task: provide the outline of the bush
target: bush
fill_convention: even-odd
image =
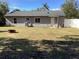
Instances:
[[[6,25],[6,21],[5,18],[1,17],[0,18],[0,26],[5,26]]]

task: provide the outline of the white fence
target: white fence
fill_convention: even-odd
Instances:
[[[79,28],[79,19],[65,19],[64,22],[64,26],[67,27],[78,28]]]

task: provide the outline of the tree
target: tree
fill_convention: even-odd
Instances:
[[[62,6],[62,10],[64,11],[66,18],[77,18],[78,13],[77,8],[77,4],[76,0],[66,0],[66,1]]]
[[[22,11],[19,9],[15,9],[11,12]]]
[[[78,8],[78,13],[77,18],[79,18],[79,10]]]
[[[38,12],[39,11],[41,10],[42,11],[49,11],[49,7],[47,3],[44,3],[42,7],[41,8],[37,8]]]
[[[0,25],[4,25],[5,23],[5,19],[4,15],[9,11],[8,4],[5,2],[1,2],[0,0]]]
[[[11,13],[18,11],[22,11],[19,9],[15,9],[10,12]]]
[[[4,16],[9,10],[7,3],[4,3],[0,2],[0,14],[1,12]]]
[[[45,8],[49,10],[49,7],[47,3],[44,3],[43,6],[43,8]]]
[[[43,3],[43,7],[44,7],[49,10],[49,7],[47,3],[45,3],[44,5]]]

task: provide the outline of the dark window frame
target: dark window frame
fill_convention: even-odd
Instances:
[[[26,18],[26,21],[29,21],[29,18]]]
[[[35,18],[35,23],[40,23],[40,18]]]
[[[14,23],[16,24],[17,23],[17,19],[15,17],[14,19]]]

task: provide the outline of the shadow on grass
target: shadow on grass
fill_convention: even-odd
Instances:
[[[7,32],[9,31],[0,31],[0,33]]]
[[[66,35],[62,37],[57,37],[62,39],[63,38],[66,40],[75,40],[73,41],[77,40],[76,41],[78,40],[79,42],[79,35]]]
[[[20,39],[6,38],[0,38],[0,59],[79,59],[79,41],[56,41],[48,40],[36,41],[25,39]]]
[[[56,41],[48,40],[44,40],[43,39],[42,44],[48,46],[51,50],[49,53],[51,59],[79,59],[79,41]]]
[[[15,27],[11,25],[6,25],[4,26],[0,26],[1,27]]]

